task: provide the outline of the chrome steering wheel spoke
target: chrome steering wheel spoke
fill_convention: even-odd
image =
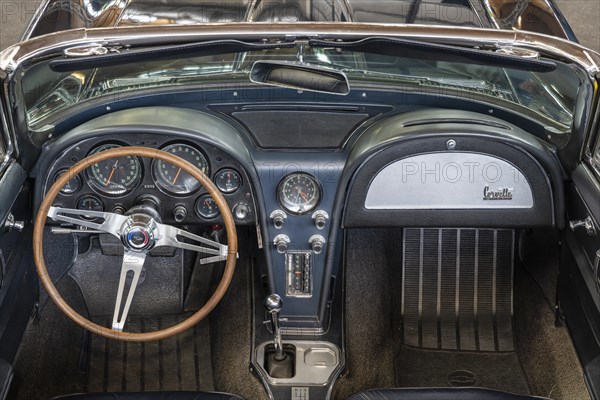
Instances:
[[[163,224],[157,224],[156,230],[159,232],[155,247],[159,247],[163,246],[174,247],[194,251],[199,253],[211,255],[211,256],[199,260],[200,264],[205,264],[227,260],[228,246],[217,242],[172,226]],[[187,238],[187,242],[183,241]]]
[[[123,259],[115,306],[112,323],[112,329],[118,331],[122,331],[124,327],[129,311],[139,280],[146,257],[146,252],[135,252],[127,249],[124,254]],[[126,283],[131,271],[132,275],[125,303],[123,306],[123,300]]]
[[[112,213],[56,207],[51,206],[49,209],[47,216],[56,221],[64,222],[111,234],[116,237],[120,237],[120,230],[129,217]],[[103,220],[102,222],[98,222],[77,218],[78,216],[92,217]]]

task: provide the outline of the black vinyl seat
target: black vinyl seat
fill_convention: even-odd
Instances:
[[[392,388],[390,389],[372,389],[359,392],[349,397],[347,400],[538,400],[547,398],[515,394],[495,390],[479,388]]]
[[[118,393],[101,393],[79,394],[74,394],[56,397],[51,400],[244,400],[243,398],[233,394],[214,392],[155,392],[133,393]]]

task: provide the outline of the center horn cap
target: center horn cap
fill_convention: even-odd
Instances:
[[[140,251],[149,250],[154,247],[156,238],[154,232],[152,220],[146,221],[131,221],[128,225],[122,237],[122,240],[126,247],[130,248],[131,250]]]

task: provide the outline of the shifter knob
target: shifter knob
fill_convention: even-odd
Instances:
[[[270,315],[274,338],[273,337],[273,341],[275,352],[275,358],[280,361],[285,359],[285,355],[283,351],[283,345],[278,313],[280,312],[283,304],[282,298],[277,294],[273,293],[266,297],[264,301],[264,305],[266,310]]]
[[[283,304],[282,299],[278,294],[272,294],[268,296],[267,296],[264,301],[264,305],[266,310],[269,314],[276,314],[280,312]]]

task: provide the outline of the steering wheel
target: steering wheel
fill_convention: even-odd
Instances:
[[[34,259],[39,277],[52,300],[71,320],[92,332],[111,339],[136,342],[160,340],[180,333],[195,325],[212,311],[227,291],[234,273],[237,255],[237,237],[234,219],[224,198],[212,181],[192,164],[172,154],[159,150],[142,147],[120,147],[103,151],[85,158],[66,171],[50,188],[39,209],[35,220],[33,236]],[[227,246],[169,225],[161,224],[149,215],[138,213],[130,215],[54,207],[52,205],[60,190],[73,177],[94,164],[109,159],[128,156],[146,157],[161,160],[180,168],[199,181],[215,201],[223,217],[227,235]],[[47,217],[57,221],[65,222],[110,234],[120,239],[124,247],[124,252],[113,319],[111,328],[101,326],[87,319],[78,313],[62,298],[48,274],[43,255],[43,232]],[[214,293],[200,309],[183,321],[168,328],[145,333],[127,332],[123,330],[145,259],[150,250],[162,246],[174,247],[210,255],[200,260],[201,264],[226,260],[223,275]],[[127,277],[133,271],[133,277],[124,305],[123,294]],[[80,216],[93,217],[93,221],[80,218]]]

